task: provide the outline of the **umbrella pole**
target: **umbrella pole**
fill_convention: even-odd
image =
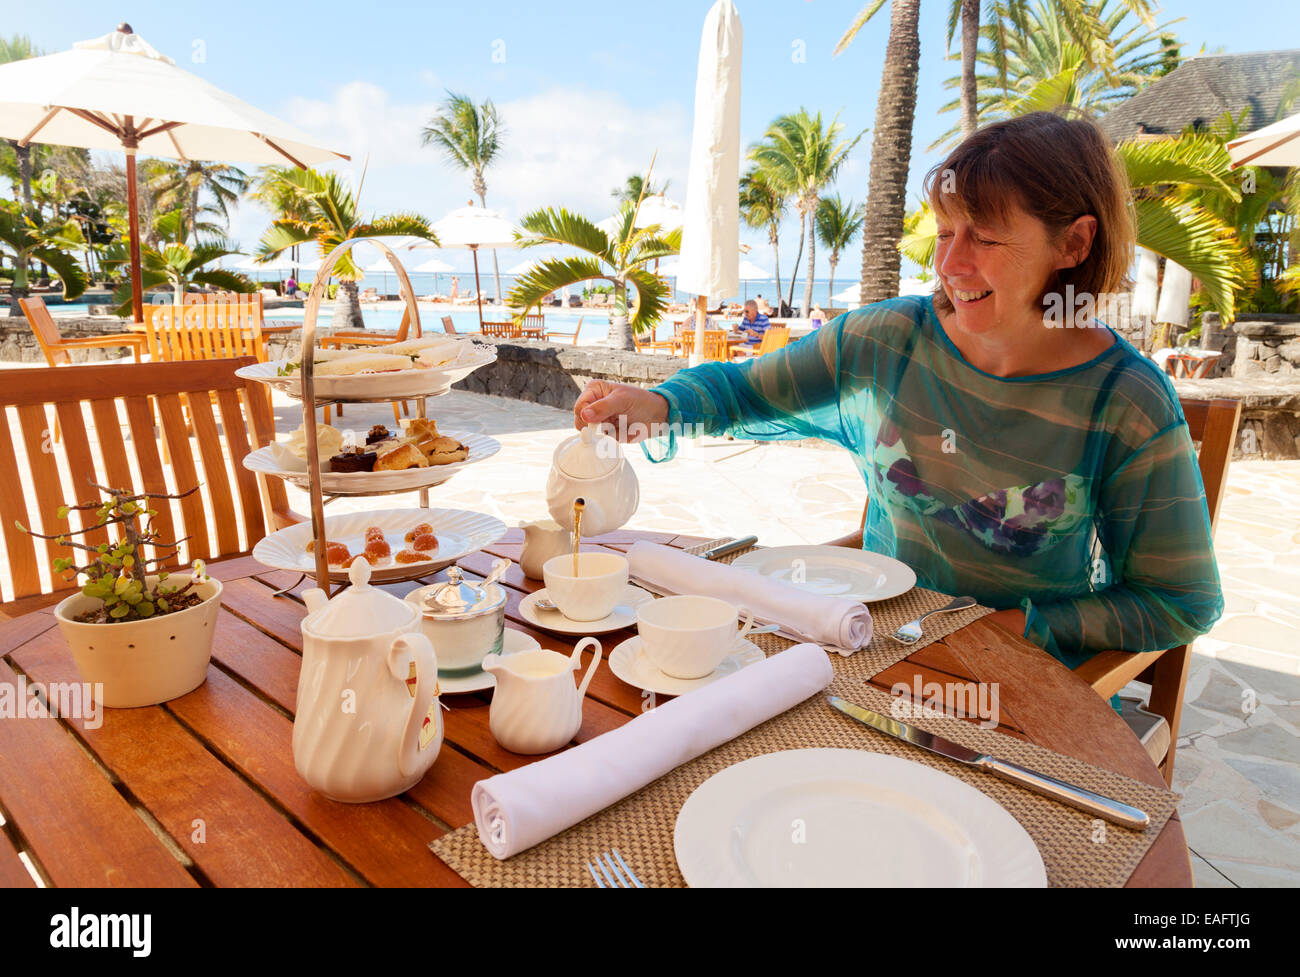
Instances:
[[[481,288],[479,277],[479,271],[477,259],[477,245],[470,248],[473,256],[476,287],[476,297],[480,327],[480,333],[483,327]]]
[[[707,296],[700,295],[695,298],[694,343],[689,363],[692,367],[700,365],[704,361],[703,354],[705,329],[707,313]]]
[[[141,260],[136,171],[136,147],[127,146],[126,151],[126,164],[127,198],[129,217],[129,251],[132,288],[132,299],[133,321],[139,323],[144,322],[141,273]]]

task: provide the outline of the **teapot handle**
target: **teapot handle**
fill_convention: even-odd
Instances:
[[[387,658],[389,673],[406,687],[411,664],[416,664],[416,688],[398,748],[398,767],[403,777],[411,777],[417,772],[422,761],[419,743],[424,718],[437,700],[438,684],[435,651],[424,633],[412,632],[401,635],[392,642]]]
[[[589,643],[595,647],[593,658],[578,688],[579,699],[585,696],[589,684],[601,661],[603,649],[599,640],[593,637],[587,637],[582,639],[574,649],[571,659],[575,668],[579,666],[581,653],[585,646]]]

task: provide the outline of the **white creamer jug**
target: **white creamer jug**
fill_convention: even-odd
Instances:
[[[496,683],[489,715],[489,726],[493,736],[502,747],[514,753],[529,755],[551,752],[568,744],[581,726],[583,700],[589,684],[600,663],[602,650],[598,639],[587,637],[577,644],[571,656],[540,649],[503,656],[489,655],[483,660],[483,669],[495,676]],[[582,649],[594,644],[593,659],[580,684],[575,688],[573,672],[580,667]]]

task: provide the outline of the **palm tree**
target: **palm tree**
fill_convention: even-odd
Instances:
[[[976,112],[981,123],[1038,110],[1050,111],[1060,105],[1071,105],[1098,116],[1128,98],[1168,70],[1172,21],[1149,30],[1143,23],[1130,19],[1134,4],[1101,0],[1088,6],[1089,19],[1097,25],[1090,46],[1077,39],[1078,26],[1070,22],[1060,3],[1040,1],[1033,6],[1016,3],[1014,30],[1006,31],[1004,22],[985,26],[981,32],[985,48],[975,56],[989,71],[972,77],[978,88]],[[969,134],[966,124],[966,75],[947,79],[945,88],[962,87],[962,98],[944,105],[942,113],[961,106],[963,119],[928,148],[950,145]],[[1094,51],[1106,51],[1104,63]]]
[[[145,168],[147,185],[155,197],[155,206],[163,212],[181,209],[185,216],[188,236],[193,239],[201,231],[223,231],[228,228],[229,210],[250,187],[251,179],[244,171],[232,165],[220,163],[204,163],[192,160],[183,165],[157,160],[148,160]],[[210,224],[200,225],[200,215],[219,217],[222,225]],[[206,193],[210,201],[200,206],[200,197]]]
[[[36,57],[44,53],[33,46],[30,37],[19,35],[14,35],[8,39],[0,38],[0,64]],[[6,140],[12,148],[17,158],[23,204],[30,209],[33,205],[31,186],[32,169],[30,160],[31,146],[20,146],[17,140]]]
[[[865,211],[860,293],[863,305],[897,296],[901,258],[896,246],[902,237],[906,203],[906,186],[910,161],[920,50],[918,24],[920,0],[891,0],[890,29],[876,111]],[[860,13],[835,48],[836,55],[848,46],[860,28],[876,13],[885,0],[873,0]]]
[[[614,217],[614,230],[609,233],[585,217],[560,209],[542,209],[529,214],[520,222],[527,235],[517,235],[517,246],[564,245],[585,252],[586,256],[544,259],[518,280],[507,298],[510,305],[520,308],[517,320],[553,291],[587,281],[602,279],[613,283],[615,305],[606,344],[614,349],[635,350],[632,334],[651,330],[667,306],[668,286],[662,278],[645,267],[649,263],[679,253],[681,238],[680,228],[662,234],[660,224],[637,227],[635,223],[639,207],[625,202]],[[627,283],[636,287],[636,302],[629,320],[627,301]]]
[[[788,204],[786,192],[781,188],[768,171],[758,166],[753,166],[739,179],[740,215],[748,227],[767,229],[770,243],[774,251],[774,273],[779,307],[781,291],[779,265],[779,232]]]
[[[670,181],[666,180],[659,187],[647,181],[640,174],[633,174],[627,178],[623,186],[613,190],[611,194],[619,204],[628,203],[636,204],[640,200],[646,197],[666,194]]]
[[[43,263],[59,277],[63,283],[65,299],[73,299],[85,292],[86,278],[72,253],[85,248],[85,240],[76,221],[66,220],[58,222],[48,221],[37,211],[25,209],[18,203],[0,202],[0,253],[7,252],[14,258],[15,270],[11,299],[12,303],[11,314],[17,315],[17,299],[28,294],[28,263],[34,260]]]
[[[256,285],[245,276],[217,267],[205,267],[224,257],[238,253],[233,243],[220,239],[192,244],[186,243],[189,237],[185,212],[179,208],[159,216],[155,221],[153,237],[160,242],[158,247],[141,245],[141,293],[161,285],[172,286],[174,305],[182,306],[189,284],[205,285],[229,291],[248,293],[256,290]],[[128,315],[132,308],[132,285],[128,280],[116,290],[113,297],[119,315]],[[117,268],[130,267],[125,245],[118,241],[105,259],[105,265]]]
[[[830,250],[830,282],[828,288],[828,303],[832,302],[835,269],[842,251],[849,246],[857,235],[863,224],[861,209],[852,202],[845,203],[838,193],[833,197],[821,198],[816,215],[816,230],[822,244]]]
[[[402,213],[373,218],[366,223],[358,217],[355,195],[335,173],[321,173],[312,169],[285,169],[269,173],[266,180],[276,185],[265,192],[292,200],[287,216],[277,217],[259,243],[257,255],[267,260],[295,246],[315,242],[322,258],[344,241],[362,237],[381,236],[414,236],[438,243],[426,219],[415,213]],[[365,275],[349,251],[340,257],[332,272],[339,280],[332,323],[335,329],[364,328],[356,284]]]
[[[792,196],[801,221],[801,244],[804,238],[804,222],[807,221],[808,261],[803,304],[805,315],[812,306],[816,235],[813,226],[816,217],[820,191],[834,180],[836,173],[866,130],[849,140],[837,139],[844,126],[835,118],[825,127],[820,112],[813,116],[801,108],[799,112],[778,117],[767,129],[764,140],[751,148],[749,157],[768,171],[774,180]]]
[[[447,99],[422,131],[422,144],[439,146],[451,163],[472,173],[472,189],[486,209],[484,171],[497,159],[501,151],[501,139],[505,131],[493,102],[489,100],[477,106],[468,96],[449,92]],[[496,249],[492,253],[495,294],[498,301],[502,295]]]

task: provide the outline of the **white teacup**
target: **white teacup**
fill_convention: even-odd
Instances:
[[[580,622],[598,621],[610,615],[625,593],[629,577],[629,565],[627,559],[619,554],[604,552],[580,552],[578,558],[579,575],[573,576],[573,553],[552,557],[543,564],[542,573],[548,596],[567,619]]]
[[[712,673],[727,656],[736,652],[753,625],[752,612],[744,608],[745,619],[744,628],[737,632],[739,610],[727,601],[711,597],[686,595],[667,597],[645,603],[638,608],[638,629],[643,649],[653,664],[668,676],[683,679],[702,678]]]

